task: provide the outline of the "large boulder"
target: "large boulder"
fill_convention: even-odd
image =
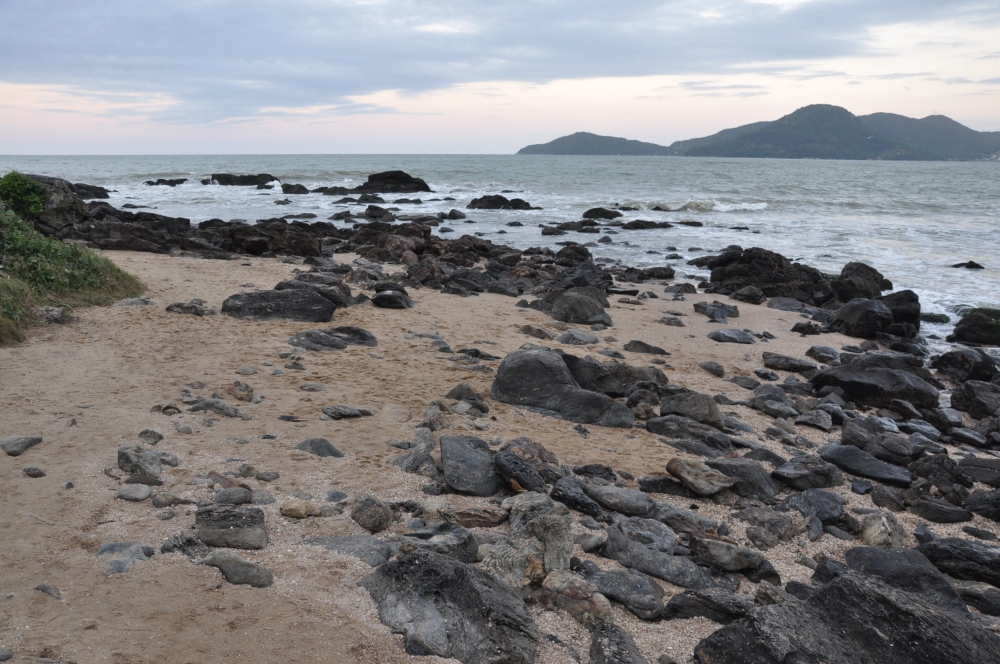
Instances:
[[[453,658],[465,664],[533,664],[539,633],[523,599],[486,572],[453,559],[425,550],[414,550],[382,565],[359,583],[367,589],[378,606],[380,620],[394,631],[403,635],[406,652],[411,655]]]
[[[894,326],[911,325],[914,332],[920,329],[920,321],[921,307],[918,295],[911,290],[903,290],[878,298],[892,313]]]
[[[880,460],[861,449],[852,445],[830,445],[819,448],[818,453],[825,460],[835,465],[849,474],[874,480],[882,483],[906,488],[912,483],[913,475],[909,470]]]
[[[886,331],[893,323],[893,313],[882,301],[859,298],[850,301],[838,310],[828,325],[829,329],[849,336],[867,339],[875,339],[880,332]]]
[[[948,336],[948,341],[955,341],[989,345],[1000,345],[1000,309],[982,308],[976,308],[966,312],[955,328],[953,334]]]
[[[491,496],[499,489],[499,483],[489,446],[482,440],[470,435],[442,436],[440,440],[442,467],[445,482],[456,492],[470,495],[486,497]]]
[[[730,294],[749,287],[759,288],[766,297],[788,297],[817,305],[833,297],[828,277],[815,268],[792,262],[779,254],[757,247],[744,250],[734,247],[720,256],[695,259],[691,263],[711,269],[711,284],[706,291],[711,293]]]
[[[875,577],[848,572],[837,577],[816,591],[805,601],[786,596],[783,602],[760,607],[750,612],[747,617],[727,625],[700,642],[694,650],[697,664],[819,664],[939,664],[943,662],[996,662],[1000,656],[1000,637],[962,612],[943,610],[927,601],[920,595],[895,588]]]
[[[679,415],[716,428],[721,429],[725,426],[725,422],[717,404],[710,396],[694,392],[688,392],[664,397],[660,403],[660,416]]]
[[[631,427],[635,417],[629,408],[605,395],[583,389],[578,385],[563,359],[556,353],[542,349],[516,350],[507,355],[500,364],[491,391],[491,398],[506,403],[530,407],[575,422],[611,427]]]
[[[366,182],[354,188],[355,193],[405,193],[428,192],[432,191],[424,180],[410,175],[400,170],[394,170],[369,175]]]
[[[942,572],[954,578],[984,582],[1000,588],[1000,547],[990,546],[985,543],[957,538],[943,538],[920,544],[916,549]]]
[[[818,388],[829,386],[838,387],[844,391],[848,399],[862,405],[884,408],[893,408],[893,399],[907,401],[919,409],[933,409],[939,406],[939,392],[934,386],[914,374],[895,369],[863,368],[852,364],[822,369],[812,376],[809,380]]]
[[[231,296],[224,301],[221,310],[222,314],[238,318],[260,320],[285,319],[306,322],[327,322],[332,319],[335,306],[330,300],[311,290],[276,290],[239,293]]]
[[[90,216],[88,208],[79,195],[74,192],[71,184],[64,180],[44,176],[28,175],[28,177],[42,184],[46,189],[46,200],[43,212],[34,221],[34,226],[41,234],[62,238],[67,236],[74,226],[88,221]]]
[[[608,326],[614,325],[612,320],[598,300],[581,292],[568,292],[559,296],[552,304],[550,315],[555,319],[566,323],[587,325],[602,324]]]
[[[951,398],[952,407],[957,410],[968,413],[972,418],[981,419],[1000,414],[1000,385],[974,380],[969,380],[962,384],[953,391]]]
[[[990,381],[1000,370],[995,359],[983,350],[975,348],[960,348],[946,352],[939,356],[933,358],[931,365],[939,372],[948,376],[959,382],[963,382],[969,380]]]
[[[851,262],[844,266],[839,277],[834,281],[833,286],[834,291],[840,301],[847,302],[858,298],[873,299],[879,297],[882,291],[891,289],[892,285],[879,271],[872,267],[860,262]]]
[[[927,601],[944,609],[962,612],[967,611],[965,603],[945,576],[931,564],[925,556],[915,549],[906,549],[898,551],[889,551],[879,547],[865,546],[852,548],[845,552],[845,560],[849,569],[868,575],[877,577],[891,586],[920,595]]]

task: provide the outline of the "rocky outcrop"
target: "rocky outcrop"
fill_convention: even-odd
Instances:
[[[711,284],[705,292],[728,295],[749,287],[757,288],[767,297],[789,297],[804,302],[819,305],[834,297],[829,278],[814,268],[790,261],[779,254],[757,247],[744,250],[736,246],[726,249],[721,255],[694,259],[688,263],[711,269]]]
[[[526,201],[520,198],[508,199],[502,195],[495,194],[493,195],[487,195],[474,199],[468,204],[467,209],[502,210],[523,210],[542,209],[533,207]]]
[[[405,193],[428,192],[432,191],[424,180],[410,175],[400,170],[394,170],[369,175],[366,182],[356,187],[351,191],[359,193]]]
[[[809,380],[818,388],[828,386],[838,387],[846,393],[848,399],[863,405],[892,409],[894,400],[901,400],[909,402],[918,408],[934,408],[938,407],[939,393],[934,386],[913,374],[895,369],[863,368],[852,364],[820,370]]]
[[[282,291],[257,291],[232,295],[224,301],[221,310],[222,314],[238,318],[257,320],[285,319],[306,322],[329,322],[332,318],[335,307],[332,302],[312,290],[284,290]]]
[[[1000,345],[1000,309],[977,308],[966,311],[952,333],[946,340],[988,345]]]
[[[863,662],[878,662],[882,664],[937,664],[955,661],[996,661],[1000,655],[1000,637],[960,612],[943,610],[916,594],[895,588],[872,576],[846,572],[811,594],[805,602],[785,595],[782,602],[760,607],[750,612],[747,617],[724,627],[700,642],[695,649],[695,661],[701,664],[775,664],[793,662],[825,662],[829,664],[849,664]]]

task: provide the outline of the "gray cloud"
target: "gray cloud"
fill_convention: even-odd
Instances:
[[[669,74],[720,74],[752,62],[765,71],[773,62],[865,54],[866,30],[881,25],[942,19],[985,22],[1000,21],[1000,8],[990,3],[913,0],[814,0],[790,9],[742,0],[719,0],[713,3],[679,0],[609,3],[596,0],[542,0],[498,3],[454,0],[348,1],[293,0],[136,2],[132,0],[66,0],[48,5],[42,17],[36,4],[0,0],[0,25],[4,25],[4,39],[0,41],[0,79],[16,83],[57,84],[110,92],[133,92],[168,95],[180,102],[156,115],[169,122],[207,122],[249,117],[268,107],[330,106],[329,113],[374,113],[380,109],[350,103],[348,97],[394,88],[413,93],[467,82],[501,80],[543,82],[559,78]]]

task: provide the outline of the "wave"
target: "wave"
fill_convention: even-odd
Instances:
[[[768,204],[763,202],[759,203],[721,203],[715,200],[690,200],[685,203],[677,207],[669,206],[660,206],[661,210],[675,212],[713,212],[758,211],[767,209]]]

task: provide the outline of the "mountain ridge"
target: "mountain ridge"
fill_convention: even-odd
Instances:
[[[831,105],[817,104],[803,107],[777,120],[757,122],[723,130],[709,136],[677,141],[668,146],[622,138],[579,132],[542,144],[528,145],[516,154],[656,156],[695,156],[929,161],[934,160],[980,160],[1000,158],[1000,132],[979,132],[939,114],[919,119],[888,113],[875,113],[857,117],[844,108]]]

